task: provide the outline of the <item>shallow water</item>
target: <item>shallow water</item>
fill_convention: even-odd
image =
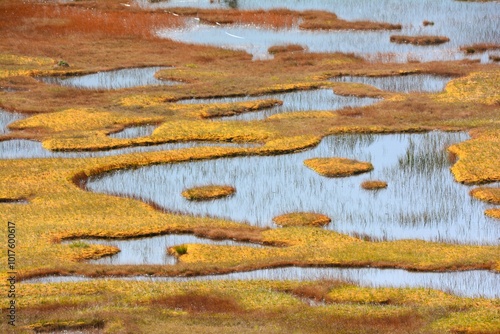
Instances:
[[[16,113],[8,112],[0,108],[0,136],[4,134],[9,133],[8,125],[13,122],[22,119],[24,119],[26,116],[22,114]]]
[[[111,134],[108,136],[112,138],[125,139],[129,139],[143,137],[149,137],[157,127],[157,125],[143,125],[145,126],[130,127],[116,133]]]
[[[47,83],[83,89],[100,89],[111,90],[141,86],[156,85],[174,85],[180,83],[167,80],[159,80],[154,77],[154,73],[169,67],[147,67],[145,68],[132,68],[95,73],[81,76],[59,77],[42,77],[36,78],[41,81]]]
[[[252,100],[273,99],[281,100],[284,104],[264,110],[240,114],[235,116],[218,118],[220,120],[260,120],[276,114],[282,113],[304,111],[315,111],[336,110],[348,107],[360,107],[369,105],[381,100],[370,98],[361,98],[349,96],[344,96],[336,95],[332,89],[316,89],[318,90],[298,91],[286,93],[272,94],[250,97],[223,98],[197,99],[183,100],[178,102],[183,104],[202,103],[227,103],[248,101]]]
[[[433,273],[410,272],[396,269],[354,268],[312,268],[286,267],[288,268],[267,269],[247,272],[218,275],[187,277],[148,277],[108,278],[112,279],[159,282],[179,282],[195,280],[288,280],[307,281],[323,279],[338,279],[358,284],[362,286],[377,287],[420,287],[440,290],[462,296],[473,297],[500,298],[500,292],[498,285],[499,275],[488,271],[476,271]],[[78,276],[48,276],[50,277],[37,278],[24,281],[22,283],[44,283],[89,281],[94,279]]]
[[[202,216],[214,216],[264,227],[273,227],[272,218],[282,214],[299,211],[310,211],[325,214],[332,218],[332,223],[325,228],[343,233],[382,240],[415,239],[472,244],[497,244],[500,236],[500,224],[484,215],[484,210],[492,206],[470,197],[468,187],[455,182],[451,173],[446,146],[468,139],[468,134],[462,133],[431,132],[423,134],[359,135],[330,136],[326,138],[314,149],[294,154],[280,156],[227,158],[205,161],[152,166],[131,170],[124,170],[90,179],[86,187],[91,191],[128,196],[154,202],[167,210]],[[314,157],[344,157],[371,162],[375,168],[372,172],[346,178],[324,178],[303,165],[303,160]],[[227,184],[236,187],[236,193],[229,198],[205,202],[190,202],[180,195],[184,189],[207,184]],[[362,190],[360,184],[367,179],[378,179],[388,182],[388,188],[377,191]]]
[[[107,256],[100,259],[88,261],[89,263],[100,264],[111,264],[115,265],[128,264],[154,264],[173,265],[177,263],[177,258],[167,254],[167,248],[184,244],[201,244],[222,245],[235,246],[262,247],[257,244],[238,242],[231,240],[213,240],[199,237],[187,234],[171,234],[145,238],[119,240],[97,239],[86,239],[78,240],[78,242],[83,242],[89,244],[98,244],[118,247],[122,251],[112,256]],[[66,244],[73,244],[75,240],[63,242]]]
[[[129,147],[125,148],[103,151],[88,151],[74,152],[52,151],[44,149],[40,142],[25,140],[17,140],[0,141],[0,159],[19,159],[42,158],[89,158],[111,156],[125,154],[148,152],[154,152],[196,147],[211,146],[234,147],[255,147],[259,144],[247,143],[203,142],[193,142],[171,143],[157,145]]]
[[[312,52],[335,52],[354,53],[370,60],[393,61],[401,62],[414,61],[452,60],[468,58],[458,47],[476,43],[497,43],[500,38],[500,4],[494,2],[484,3],[463,2],[450,0],[436,2],[431,0],[384,0],[380,1],[362,0],[354,1],[332,0],[320,0],[306,1],[288,0],[254,1],[247,0],[231,2],[241,9],[257,9],[286,8],[295,10],[316,9],[334,12],[341,18],[348,20],[368,20],[402,24],[404,28],[400,31],[361,32],[357,31],[327,32],[317,32],[303,31],[297,28],[286,30],[272,30],[249,26],[210,26],[201,24],[193,20],[184,29],[160,31],[160,36],[186,42],[219,46],[247,51],[253,55],[255,59],[270,59],[267,49],[273,45],[293,43],[305,46]],[[415,35],[443,35],[450,38],[450,42],[437,46],[429,46],[425,47],[390,43],[389,38],[392,34]],[[142,1],[138,2],[153,7],[190,6],[211,7],[207,1],[173,1],[149,4]],[[489,62],[487,53],[482,55],[475,55],[471,58],[480,59],[484,62]],[[423,26],[423,20],[434,21],[434,26]],[[227,1],[221,1],[219,6],[227,6]]]
[[[345,76],[332,78],[331,81],[338,82],[346,82],[367,84],[378,88],[385,91],[400,92],[404,93],[417,92],[426,93],[443,91],[448,82],[453,78],[449,77],[444,77],[432,75],[407,75],[405,76],[371,77],[361,76]]]

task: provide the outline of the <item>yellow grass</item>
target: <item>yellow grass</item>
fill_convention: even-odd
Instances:
[[[273,218],[273,222],[278,225],[283,227],[300,226],[305,226],[320,227],[328,224],[332,221],[328,216],[316,213],[306,212],[298,212],[296,213],[291,213],[278,216]]]
[[[370,190],[375,190],[382,189],[387,187],[387,182],[383,181],[373,180],[369,181],[366,181],[362,182],[361,186],[363,189]]]
[[[208,200],[226,197],[231,195],[235,193],[236,189],[230,186],[210,185],[205,186],[195,187],[187,189],[182,192],[182,196],[189,200],[198,201]]]
[[[343,158],[316,158],[312,159],[304,160],[304,164],[311,169],[315,171],[321,175],[329,177],[344,177],[366,172],[373,170],[373,165],[370,163],[362,162],[355,160]]]

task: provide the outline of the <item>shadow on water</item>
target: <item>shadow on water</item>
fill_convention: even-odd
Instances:
[[[432,75],[407,75],[405,76],[371,77],[361,76],[346,76],[331,78],[330,80],[334,82],[339,82],[360,83],[373,86],[385,91],[408,93],[413,92],[423,92],[427,93],[434,92],[439,92],[443,91],[446,85],[452,78],[450,77],[444,77]]]
[[[469,194],[469,187],[456,183],[451,173],[446,149],[449,145],[468,139],[468,134],[462,133],[431,132],[422,134],[365,135],[344,135],[327,137],[314,149],[294,154],[278,156],[225,158],[206,161],[150,166],[132,170],[124,170],[89,179],[87,186],[90,191],[126,196],[154,202],[165,209],[200,216],[214,216],[264,227],[273,227],[272,218],[282,214],[299,211],[309,211],[325,214],[332,218],[332,223],[325,228],[356,236],[365,235],[377,240],[417,239],[472,244],[497,244],[500,236],[500,226],[484,214],[484,210],[491,206],[471,198]],[[344,157],[371,162],[375,168],[372,172],[346,178],[325,178],[305,167],[302,161],[316,157]],[[180,195],[184,189],[207,184],[229,184],[238,190],[232,197],[208,202],[190,202]],[[388,188],[377,191],[366,191],[360,187],[362,181],[377,179],[388,182]]]
[[[498,274],[486,271],[469,271],[461,272],[429,273],[409,272],[397,269],[353,268],[311,268],[287,267],[283,268],[257,270],[255,271],[218,275],[187,277],[148,277],[140,276],[136,277],[106,278],[111,279],[156,282],[183,282],[195,280],[199,281],[206,280],[284,280],[307,281],[325,279],[341,280],[369,287],[419,287],[439,290],[466,297],[500,298],[498,287]],[[96,279],[74,276],[50,276],[22,281],[26,283],[45,283],[90,281]]]
[[[173,234],[154,237],[122,240],[94,239],[84,239],[76,241],[88,244],[98,244],[118,247],[122,251],[112,256],[104,257],[100,259],[88,261],[89,263],[100,264],[110,264],[117,265],[126,264],[130,265],[139,264],[158,264],[173,265],[177,263],[177,258],[167,254],[167,249],[176,245],[189,244],[205,244],[235,246],[263,247],[257,244],[238,242],[231,240],[214,240],[202,238],[193,235],[185,234]],[[75,240],[62,242],[71,245]]]
[[[170,143],[158,145],[129,147],[120,149],[116,149],[104,151],[61,152],[46,150],[40,142],[25,140],[17,140],[0,141],[0,159],[19,159],[42,158],[93,158],[126,154],[165,151],[184,148],[220,146],[225,147],[255,147],[260,145],[252,143],[236,143],[214,142],[196,142],[174,143]]]
[[[270,57],[266,50],[273,45],[293,43],[305,46],[312,52],[333,52],[354,53],[370,60],[393,61],[401,62],[414,61],[452,60],[469,58],[458,47],[478,43],[497,43],[500,38],[500,27],[498,21],[500,5],[494,2],[484,3],[474,3],[449,0],[436,2],[431,0],[389,0],[375,1],[367,0],[349,1],[337,0],[329,1],[325,0],[305,1],[286,0],[256,1],[237,1],[237,7],[241,9],[257,9],[286,8],[294,10],[317,9],[335,12],[340,18],[348,20],[369,20],[403,24],[403,29],[396,34],[411,35],[443,35],[450,38],[450,42],[437,46],[422,47],[409,45],[396,45],[389,42],[389,36],[396,32],[352,31],[322,32],[303,31],[297,28],[282,30],[265,29],[252,26],[212,26],[200,24],[195,21],[190,21],[185,28],[176,30],[163,30],[158,34],[163,37],[185,42],[212,45],[248,51],[257,59],[266,59]],[[207,1],[195,1],[187,2],[171,1],[155,4],[139,1],[141,5],[154,7],[187,6],[214,7]],[[489,62],[488,54],[472,56],[484,62]],[[217,2],[216,7],[225,7],[225,1]],[[424,26],[422,21],[432,21],[434,25]]]
[[[276,99],[281,100],[283,104],[261,111],[246,113],[235,116],[218,118],[220,120],[257,120],[264,119],[272,115],[281,113],[305,111],[315,111],[336,110],[348,107],[360,107],[369,105],[381,100],[378,99],[336,95],[332,89],[316,89],[318,90],[298,91],[286,93],[272,94],[250,97],[219,98],[182,100],[178,102],[183,104],[224,103],[241,102],[246,101],[268,99]]]
[[[132,68],[95,73],[81,76],[57,77],[42,77],[36,78],[45,83],[84,89],[98,89],[111,90],[141,86],[154,85],[175,85],[180,83],[178,82],[163,80],[159,80],[154,77],[155,73],[169,67],[149,67],[145,68]]]

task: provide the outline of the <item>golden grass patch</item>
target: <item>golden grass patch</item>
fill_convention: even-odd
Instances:
[[[297,212],[295,213],[291,213],[278,216],[273,218],[273,222],[278,225],[283,227],[298,226],[307,226],[320,227],[328,224],[332,221],[328,216],[321,214],[309,212]]]
[[[373,170],[373,164],[366,162],[362,162],[355,160],[344,158],[314,158],[312,159],[308,159],[304,161],[305,165],[319,174],[328,177],[342,177],[349,176],[366,172]]]
[[[500,205],[500,188],[486,187],[480,187],[472,190],[471,190],[470,194],[474,197],[485,202],[493,204]]]
[[[375,180],[369,180],[362,182],[361,185],[362,188],[368,190],[376,190],[380,189],[387,188],[388,185],[387,182],[383,181]]]
[[[182,196],[189,200],[194,201],[200,201],[216,199],[230,196],[236,192],[236,190],[234,187],[222,185],[208,185],[204,186],[195,187],[187,189],[182,192]]]
[[[497,162],[500,161],[500,130],[495,129],[485,130],[477,131],[473,138],[461,143],[453,145],[447,149],[460,158],[453,166],[451,170],[458,182],[469,184],[474,184],[500,181],[500,164]]]
[[[494,70],[490,71],[486,71],[474,72],[464,77],[454,79],[447,84],[443,93],[437,94],[432,97],[438,101],[451,103],[464,102],[469,102],[480,103],[490,105],[497,105],[500,100],[500,94],[499,90],[495,88],[500,80],[500,70]]]
[[[492,209],[485,210],[485,214],[491,218],[500,219],[500,209],[496,208]]]

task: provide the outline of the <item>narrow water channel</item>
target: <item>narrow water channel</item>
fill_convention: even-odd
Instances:
[[[79,76],[57,77],[38,77],[39,80],[46,83],[82,89],[94,89],[113,90],[133,87],[155,85],[174,85],[180,83],[167,80],[159,80],[154,77],[155,73],[169,67],[146,67],[144,68],[131,68],[100,72]]]
[[[486,271],[472,271],[437,273],[430,273],[408,272],[403,270],[393,269],[358,268],[313,268],[285,267],[287,268],[266,269],[247,272],[218,275],[187,277],[149,277],[139,276],[135,277],[105,278],[110,279],[157,282],[181,282],[195,280],[284,280],[307,281],[326,279],[341,280],[369,287],[416,287],[436,289],[461,296],[468,297],[500,298],[500,292],[498,285],[498,274]],[[37,278],[23,281],[23,284],[29,283],[79,282],[93,280],[93,278],[74,276],[48,276],[50,277]]]

